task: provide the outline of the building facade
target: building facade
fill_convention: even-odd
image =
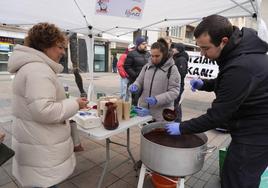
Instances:
[[[178,27],[180,26],[173,26],[166,28],[162,29],[162,30],[159,35],[159,36],[164,37],[169,37],[172,41],[174,43],[184,43],[186,47],[186,50],[191,51],[199,51],[198,46],[196,46],[196,42],[194,36],[194,30],[198,23],[192,23],[192,24],[184,26]],[[257,23],[255,18],[247,17],[241,17],[237,18],[231,18],[230,21],[232,24],[240,28],[244,27],[248,27],[252,28],[257,29]]]
[[[8,59],[13,50],[14,45],[17,44],[21,44],[23,43],[23,39],[25,36],[26,31],[18,29],[15,27],[0,26],[0,74],[6,74],[7,72],[7,65]]]

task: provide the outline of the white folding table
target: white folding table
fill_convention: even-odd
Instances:
[[[78,125],[78,129],[87,134],[91,139],[100,140],[106,139],[106,159],[104,168],[98,184],[98,188],[100,188],[102,184],[104,178],[107,172],[108,167],[110,160],[110,143],[114,144],[119,145],[123,147],[126,147],[129,155],[128,159],[127,159],[121,163],[111,169],[110,170],[110,171],[116,168],[126,162],[130,160],[132,160],[135,165],[135,161],[132,154],[130,150],[130,130],[129,130],[131,127],[146,123],[152,120],[152,116],[148,116],[142,117],[137,116],[135,117],[128,119],[130,120],[121,121],[118,128],[114,130],[107,130],[102,126],[90,129],[85,129]],[[123,131],[127,131],[127,143],[126,145],[119,143],[111,141],[110,138],[111,137],[123,132]]]

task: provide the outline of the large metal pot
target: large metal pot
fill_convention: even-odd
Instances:
[[[141,159],[144,165],[151,170],[167,176],[178,176],[182,177],[193,174],[197,172],[202,169],[204,162],[204,158],[207,153],[210,153],[216,149],[216,146],[208,148],[207,145],[208,138],[204,133],[194,134],[203,140],[204,144],[198,147],[190,148],[177,148],[164,146],[153,142],[144,137],[144,134],[151,132],[155,129],[164,127],[164,123],[153,123],[143,127],[141,131]]]

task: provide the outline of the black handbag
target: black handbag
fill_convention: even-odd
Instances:
[[[0,166],[3,164],[15,155],[15,152],[10,148],[5,145],[6,144],[1,143],[0,146]]]

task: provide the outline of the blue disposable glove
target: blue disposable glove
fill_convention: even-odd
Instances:
[[[141,107],[137,107],[137,105],[134,109],[134,110],[137,114],[139,116],[143,117],[149,115],[150,115],[150,113],[149,109]]]
[[[168,134],[171,135],[181,135],[180,128],[180,123],[174,122],[170,123],[169,123],[165,125],[165,128]]]
[[[138,89],[138,86],[134,84],[131,84],[129,87],[129,91],[132,93],[137,93]]]
[[[190,81],[191,89],[194,93],[196,90],[196,89],[200,89],[204,84],[204,82],[200,79],[193,79]]]
[[[145,102],[149,104],[149,105],[153,105],[157,104],[157,99],[154,97],[147,97],[146,99],[145,97]]]

